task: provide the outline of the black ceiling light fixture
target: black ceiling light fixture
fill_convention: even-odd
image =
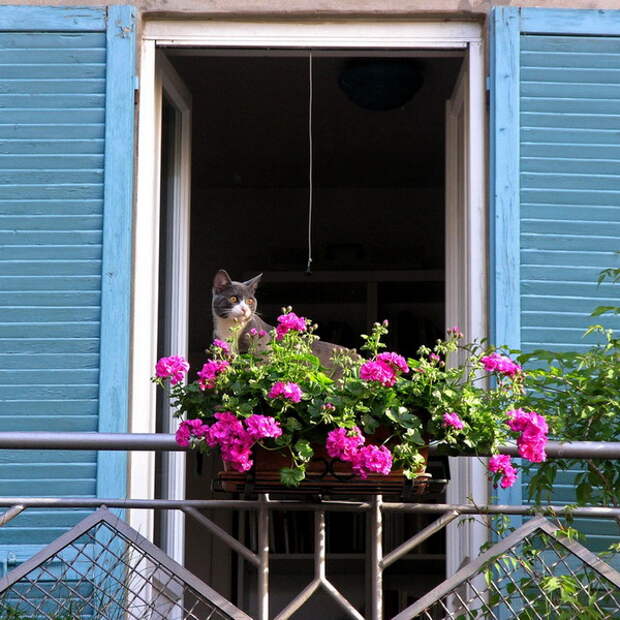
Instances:
[[[402,58],[357,58],[347,61],[338,78],[339,86],[351,101],[362,108],[373,111],[387,111],[402,107],[418,92],[424,82],[422,70],[420,64],[410,59]]]

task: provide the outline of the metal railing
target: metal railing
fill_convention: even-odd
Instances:
[[[278,620],[292,617],[319,589],[332,599],[349,618],[382,620],[384,614],[383,579],[385,570],[456,519],[470,515],[538,515],[523,526],[527,529],[507,537],[394,618],[415,618],[543,618],[581,609],[559,601],[543,587],[548,577],[571,577],[574,590],[595,609],[601,619],[620,616],[620,574],[572,540],[568,545],[553,524],[539,515],[613,519],[620,525],[620,507],[531,506],[427,504],[384,501],[380,495],[361,502],[274,500],[261,493],[256,500],[158,500],[111,498],[2,497],[0,506],[8,508],[0,518],[0,528],[29,508],[106,508],[180,510],[204,527],[257,570],[257,619],[266,620],[270,617],[270,561],[269,534],[272,511],[308,511],[314,513],[313,575],[308,584],[274,617]],[[92,606],[81,589],[67,589],[67,576],[80,572],[80,587],[87,583],[92,592],[102,594],[101,575],[110,571],[97,560],[90,568],[92,583],[67,560],[64,572],[46,570],[47,580],[58,578],[53,586],[36,586],[50,559],[71,549],[70,558],[77,554],[75,533],[54,543],[46,550],[0,581],[0,607],[17,592],[24,592],[24,579],[30,589],[48,597],[47,602],[37,599],[34,618],[69,618],[66,605],[58,607],[59,591],[67,593],[81,617],[120,618],[191,618],[248,617],[187,572],[174,587],[162,590],[159,577],[167,571],[179,575],[181,567],[170,567],[172,562],[125,524],[104,519],[104,523],[88,523],[78,532],[83,537],[91,527],[104,527],[109,539],[122,542],[106,544],[106,548],[127,550],[130,539],[141,562],[116,564],[111,573],[115,580],[125,584],[109,606],[117,615],[92,615]],[[366,549],[368,597],[364,615],[327,579],[326,512],[366,513],[369,543]],[[86,433],[0,433],[0,449],[141,450],[169,451],[181,449],[170,435],[125,435]],[[437,515],[436,520],[394,548],[384,551],[382,531],[386,513],[419,513]],[[233,510],[256,513],[256,547],[250,548],[199,511],[204,510]],[[570,444],[551,442],[546,450],[550,458],[620,458],[620,442]],[[517,561],[525,544],[539,548],[536,567],[518,579],[507,574],[506,561]],[[205,599],[203,611],[198,612],[188,604],[200,595]],[[517,616],[515,607],[522,609],[531,607],[531,615]],[[160,612],[163,591],[178,594],[165,596],[166,612]],[[496,576],[480,586],[481,574]],[[514,454],[515,446],[503,446],[502,453]],[[139,604],[132,581],[140,584]],[[82,597],[81,606],[73,600],[79,593]],[[55,612],[54,604],[65,616]]]

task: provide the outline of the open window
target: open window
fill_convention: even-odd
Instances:
[[[482,69],[479,40],[445,39],[413,46],[414,37],[397,39],[401,44],[370,45],[359,35],[359,46],[342,49],[335,34],[322,46],[320,32],[299,35],[303,45],[264,46],[211,44],[195,32],[189,37],[154,34],[150,42],[148,28],[142,67],[156,75],[154,85],[164,94],[153,114],[161,146],[154,167],[159,183],[157,245],[150,262],[159,274],[159,328],[152,349],[178,344],[173,353],[184,352],[178,325],[187,326],[187,347],[193,368],[200,364],[212,338],[211,281],[217,268],[225,268],[239,281],[265,272],[257,294],[260,313],[271,324],[284,304],[319,323],[321,338],[347,346],[360,346],[359,336],[376,320],[390,320],[390,347],[406,355],[442,336],[447,326],[459,323],[469,337],[484,335],[484,233]],[[385,576],[386,603],[395,613],[446,576],[446,547],[449,571],[470,553],[452,532],[454,546],[441,534]],[[252,608],[254,579],[246,566],[238,565],[230,553],[199,528],[185,524],[185,562],[190,569],[247,610]],[[291,519],[272,537],[271,598],[274,609],[281,608],[304,581],[309,559],[302,518]],[[329,549],[336,582],[362,607],[365,546],[363,523],[332,524],[349,539],[334,536]],[[154,467],[159,492],[171,497],[206,498],[210,493],[210,482],[219,466],[206,460],[198,469],[193,455],[188,458],[186,484],[178,465],[161,462]],[[166,73],[192,97],[192,132],[179,142],[172,139],[179,108],[156,84]],[[385,527],[387,549],[424,523],[396,518]],[[449,502],[462,500],[478,482],[470,467],[452,467],[452,475],[471,484],[450,492]],[[189,292],[184,294],[169,267],[188,252]],[[382,76],[400,72],[409,75],[412,86],[406,93],[391,93]],[[251,538],[254,526],[238,516],[222,517],[221,525]],[[170,233],[183,217],[182,196],[186,196],[192,195],[187,236]],[[169,552],[171,525],[157,524],[156,535]],[[165,407],[160,405],[157,428],[168,431]],[[315,618],[319,596],[303,610]],[[178,155],[191,141],[191,162]],[[306,273],[311,251],[311,274]]]

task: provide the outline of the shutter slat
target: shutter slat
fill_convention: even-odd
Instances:
[[[94,215],[82,214],[78,217],[53,213],[42,215],[36,214],[16,216],[7,215],[3,218],[7,228],[11,229],[22,230],[27,228],[30,230],[98,230],[101,228],[102,219],[102,215]]]
[[[76,245],[54,246],[50,245],[42,246],[24,245],[20,246],[16,245],[10,247],[0,248],[0,260],[8,259],[25,260],[29,259],[38,260],[58,260],[91,259],[97,261],[101,259],[101,247],[95,244],[94,245],[82,246]]]
[[[549,54],[556,52],[564,52],[571,56],[578,54],[591,54],[612,53],[613,55],[620,54],[620,42],[617,37],[594,37],[580,36],[577,40],[577,37],[568,35],[547,36],[535,35],[522,35],[520,43],[522,52],[531,51],[537,51]]]
[[[37,416],[31,415],[28,419],[28,431],[74,432],[96,432],[98,428],[98,416],[65,416],[50,412],[50,414],[43,416]],[[0,417],[0,422],[6,431],[23,431],[23,422],[12,417]],[[0,470],[0,476],[3,474]]]
[[[0,48],[5,50],[9,53],[13,53],[12,58],[18,59],[23,51],[29,51],[35,49],[53,51],[65,49],[94,50],[106,50],[106,37],[104,32],[67,32],[63,33],[29,32],[21,32],[9,33],[0,33]]]
[[[51,94],[0,94],[0,108],[20,108],[18,109],[31,108],[62,109],[66,108],[79,109],[93,107],[97,108],[105,106],[105,94],[93,94],[89,93],[83,94],[78,93],[61,95]]]
[[[65,124],[74,124],[78,122],[91,123],[103,123],[105,118],[105,110],[102,108],[91,107],[77,108],[66,107],[62,109],[48,108],[40,108],[18,109],[6,107],[3,110],[3,120],[4,124],[16,123],[27,125],[37,125],[54,123]]]
[[[0,367],[6,370],[13,369],[67,369],[80,368],[85,369],[89,368],[98,369],[99,363],[99,356],[88,353],[86,354],[74,354],[70,356],[63,354],[51,354],[34,356],[28,355],[13,355],[0,354]],[[94,409],[92,413],[97,413]]]
[[[598,268],[602,258],[599,254],[606,256],[607,252],[601,251],[589,251],[585,252],[565,250],[544,250],[523,248],[521,252],[521,264],[523,265],[544,263],[550,266],[557,265],[563,266],[572,264],[586,266],[593,266]],[[545,205],[544,208],[550,208]]]
[[[79,320],[93,322],[98,322],[100,318],[100,309],[97,307],[79,307],[73,306],[68,308],[60,307],[29,307],[20,306],[18,307],[4,307],[2,316],[4,323],[21,322],[26,322],[30,323],[51,321],[56,322],[74,322]]]
[[[525,156],[521,158],[522,165],[521,172],[571,173],[569,174],[594,175],[598,174],[607,175],[613,174],[616,175],[620,174],[620,161],[613,159],[597,159],[575,158],[566,157],[562,158],[548,157],[531,157]]]
[[[0,143],[0,153],[12,155],[13,154],[53,154],[64,153],[76,155],[85,154],[99,154],[103,153],[103,139],[95,139],[85,140],[81,138],[68,138],[64,137],[61,139],[54,140],[46,139],[30,140],[6,139]]]
[[[57,275],[51,276],[28,276],[0,277],[0,287],[7,291],[22,291],[26,290],[33,291],[37,290],[48,291],[56,291],[65,290],[69,291],[82,290],[100,290],[100,276],[69,276]]]
[[[23,169],[27,170],[38,169],[66,169],[79,170],[83,169],[98,170],[103,170],[103,154],[86,155],[82,154],[66,154],[58,153],[51,155],[0,155],[0,169]]]
[[[21,291],[8,293],[0,291],[0,304],[12,306],[15,305],[29,305],[33,307],[38,307],[55,305],[60,307],[81,306],[94,306],[99,307],[101,295],[99,291],[68,291],[64,292],[44,291]]]
[[[5,79],[0,82],[0,93],[5,94],[61,94],[63,95],[76,93],[93,94],[105,94],[105,80],[98,78],[86,78],[73,80],[59,79]]]
[[[97,399],[85,399],[81,400],[73,399],[56,400],[50,399],[42,400],[31,400],[36,396],[32,394],[21,399],[22,406],[34,415],[40,416],[47,415],[53,418],[62,408],[62,413],[66,415],[96,415],[97,411]],[[8,415],[15,412],[15,404],[2,401],[0,404],[0,415]],[[72,462],[69,457],[66,462]],[[26,455],[28,451],[23,452]]]
[[[577,114],[589,112],[593,114],[616,114],[618,111],[618,102],[614,99],[593,99],[579,98],[527,97],[522,97],[522,102],[521,111],[526,112],[540,112],[568,114]]]

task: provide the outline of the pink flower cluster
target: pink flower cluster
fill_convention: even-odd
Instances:
[[[460,339],[464,337],[464,335],[459,326],[454,326],[447,329],[447,333],[450,335],[454,335],[456,338]]]
[[[163,357],[157,362],[155,371],[158,378],[170,378],[171,385],[175,385],[182,381],[189,368],[189,364],[182,356],[171,356],[167,357]]]
[[[511,430],[522,433],[517,440],[518,449],[520,456],[536,463],[546,461],[545,445],[547,441],[548,427],[547,423],[544,417],[535,412],[527,412],[520,409],[508,411],[509,419],[507,423]]]
[[[402,356],[392,352],[385,352],[377,355],[376,360],[380,363],[386,364],[388,366],[395,372],[407,373],[410,370],[405,360]]]
[[[222,360],[208,360],[197,374],[199,378],[199,386],[201,390],[210,389],[214,388],[218,376],[230,366],[229,362]]]
[[[205,440],[210,447],[219,447],[224,461],[235,471],[244,472],[249,470],[253,465],[251,448],[256,441],[269,437],[278,437],[283,433],[279,424],[273,417],[254,414],[247,418],[243,424],[232,412],[221,412],[214,415],[217,421],[210,427],[197,419],[182,421],[176,434],[176,442],[182,446],[188,446],[192,438]]]
[[[248,331],[248,335],[252,337],[257,337],[261,338],[267,335],[266,331],[262,329],[258,330],[256,328],[252,328]]]
[[[496,372],[511,377],[522,371],[522,367],[520,365],[506,357],[495,352],[490,355],[481,358],[481,361],[485,369],[489,372]]]
[[[464,429],[464,423],[456,412],[452,412],[450,413],[445,413],[443,416],[443,427],[452,427],[458,430]]]
[[[326,449],[329,456],[344,461],[351,461],[353,457],[366,440],[357,426],[351,429],[348,429],[340,427],[333,430],[328,433],[326,441]]]
[[[293,403],[297,403],[301,401],[302,391],[296,383],[290,382],[276,382],[272,387],[267,395],[268,397],[273,399],[280,397]]]
[[[386,387],[390,387],[394,385],[397,379],[399,373],[405,373],[410,370],[404,358],[396,353],[390,352],[385,352],[377,355],[374,360],[370,360],[361,365],[359,373],[362,380],[376,382]]]
[[[391,472],[392,466],[392,456],[388,448],[384,446],[368,445],[359,450],[354,456],[352,460],[352,469],[355,474],[363,479],[367,479],[369,473],[377,473],[385,476]]]
[[[230,354],[231,350],[230,345],[228,342],[220,340],[221,339],[214,339],[213,343],[212,343],[214,347],[219,348],[222,352],[226,354]]]
[[[293,312],[291,312],[286,314],[280,315],[277,319],[278,324],[276,328],[276,340],[282,340],[289,331],[295,331],[302,332],[306,331],[306,319],[303,317],[299,317]]]
[[[209,426],[205,424],[199,419],[194,419],[181,422],[175,436],[177,444],[183,447],[188,447],[192,438],[201,439],[205,438],[209,430]]]
[[[512,464],[511,459],[509,455],[496,455],[489,458],[488,467],[489,471],[493,473],[502,473],[502,478],[500,484],[502,488],[506,488],[510,487],[515,483],[517,476],[516,470]]]
[[[352,471],[362,479],[367,479],[369,473],[377,473],[388,476],[392,468],[392,456],[388,448],[384,446],[369,445],[363,446],[366,440],[357,426],[351,429],[337,428],[328,433],[326,443],[326,449],[329,456],[352,464]]]
[[[269,437],[273,439],[282,435],[282,430],[278,422],[272,417],[258,414],[254,414],[245,420],[246,429],[249,435],[256,440]]]

